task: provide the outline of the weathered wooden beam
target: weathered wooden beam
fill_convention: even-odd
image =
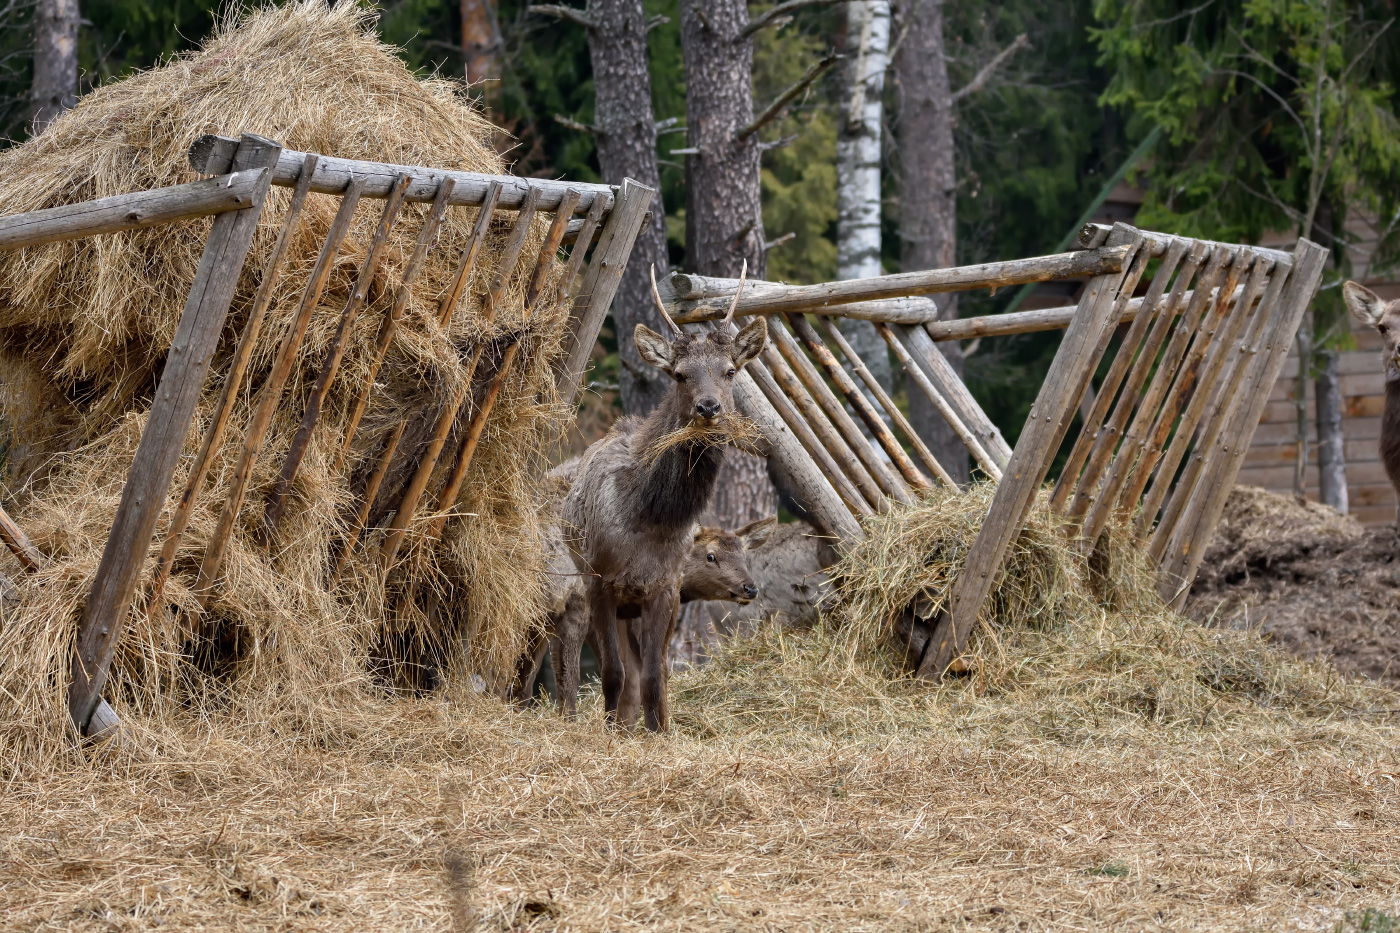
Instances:
[[[1121,271],[1127,254],[1113,245],[1098,249],[946,269],[927,270],[802,286],[780,286],[740,296],[735,314],[809,313],[814,309],[858,302],[1007,286]],[[730,300],[722,297],[679,302],[679,310],[684,312],[728,310]]]
[[[364,197],[379,199],[387,198],[400,174],[411,178],[405,196],[406,201],[427,203],[434,200],[441,180],[445,177],[453,178],[454,188],[449,204],[456,206],[481,205],[493,181],[502,185],[497,209],[519,209],[531,189],[537,190],[537,209],[548,212],[556,210],[566,191],[573,187],[581,194],[577,209],[587,209],[600,198],[610,205],[614,197],[613,187],[607,185],[502,176],[437,168],[401,165],[320,155],[311,188],[312,192],[338,194],[344,190],[352,177],[364,181]],[[225,174],[231,151],[228,138],[210,135],[196,140],[188,153],[193,170],[204,174]],[[304,154],[294,150],[285,150],[275,169],[272,183],[285,186],[294,185]]]
[[[214,220],[171,347],[78,627],[68,694],[69,715],[80,733],[86,734],[101,697],[120,636],[183,445],[256,228],[272,173],[264,171],[248,209],[221,215]],[[244,135],[233,160],[233,170],[259,169],[274,166],[282,148],[275,141]]]
[[[280,347],[271,372],[261,388],[258,403],[246,432],[238,460],[229,481],[229,490],[215,530],[206,546],[194,592],[202,607],[207,606],[247,491],[251,476],[272,419],[281,404],[285,386],[305,337],[312,313],[317,306],[333,266],[350,228],[363,186],[354,180],[343,193],[340,204],[303,292],[296,316]]]
[[[18,560],[26,571],[31,573],[37,571],[42,566],[42,556],[25,533],[1,506],[0,508],[0,537]]]
[[[573,242],[564,272],[561,277],[560,295],[565,298],[571,297],[574,283],[583,264],[583,261],[602,222],[603,210],[601,201],[595,201],[585,218],[579,221],[583,226],[582,234]],[[570,240],[566,234],[564,243],[569,244]],[[571,229],[576,221],[570,221]]]
[[[1293,255],[1285,251],[1259,246],[1245,245],[1205,240],[1199,240],[1211,248],[1222,247],[1232,250],[1247,249],[1257,256],[1266,256],[1274,261],[1287,263],[1293,261]],[[1082,228],[1074,245],[1078,249],[1092,249],[1103,243],[1111,229],[1109,225],[1089,223]],[[1149,244],[1154,258],[1165,255],[1172,242],[1177,240],[1190,241],[1190,238],[1150,231],[1139,231]]]
[[[692,273],[674,272],[658,284],[664,307],[679,324],[721,319],[726,311],[713,308],[690,312],[681,310],[683,302],[710,298],[731,301],[738,287],[738,279],[701,276]],[[939,311],[933,299],[922,297],[909,297],[809,308],[803,312],[819,316],[838,316],[846,318],[908,324],[920,324],[939,320]],[[760,280],[746,279],[745,290],[760,294],[788,287],[782,283]]]
[[[624,181],[598,242],[574,303],[564,357],[556,382],[558,398],[566,406],[573,404],[599,332],[609,310],[645,216],[652,206],[657,192],[629,178]]]
[[[891,324],[889,329],[910,352],[915,368],[926,377],[953,409],[999,469],[1004,470],[1012,452],[999,430],[971,394],[961,379],[923,328]]]
[[[323,405],[346,352],[350,332],[368,298],[370,288],[387,248],[390,233],[404,200],[403,195],[410,180],[407,175],[401,175],[391,191],[351,292],[339,318],[336,330],[325,352],[320,370],[303,412],[302,418],[285,458],[277,481],[266,502],[262,534],[264,543],[270,542],[277,529],[287,496],[303,462],[314,431],[319,421]]]
[[[263,180],[265,167],[228,174],[187,184],[123,194],[0,218],[0,251],[129,230],[140,229],[186,219],[249,208]]]
[[[396,452],[408,422],[404,419],[394,428],[385,444],[380,457],[369,477],[360,504],[332,573],[332,578],[338,578],[365,529],[369,515],[381,485]]]
[[[917,668],[918,677],[938,678],[965,649],[967,639],[995,583],[1007,548],[1019,533],[1053,459],[1075,415],[1082,390],[1116,322],[1114,312],[1119,295],[1132,293],[1141,264],[1132,264],[1124,271],[1094,277],[1081,299],[1081,312],[1067,331],[1043,383],[980,530],[953,585],[948,607],[940,616]],[[1143,245],[1133,228],[1118,224],[1109,243],[1124,249],[1129,256]]]
[[[159,606],[176,555],[214,456],[222,442],[232,410],[240,392],[247,369],[305,201],[317,156],[309,155],[284,217],[274,249],[268,260],[247,321],[238,343],[218,402],[173,515],[152,579],[150,605]]]

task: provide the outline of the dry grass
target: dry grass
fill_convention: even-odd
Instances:
[[[513,215],[499,215],[448,329],[439,326],[435,309],[478,212],[453,207],[425,266],[359,431],[348,471],[334,468],[350,400],[365,382],[376,335],[419,233],[428,205],[405,206],[356,326],[270,552],[252,536],[385,202],[366,200],[336,261],[259,461],[209,614],[217,639],[212,658],[190,665],[189,622],[138,595],[107,693],[115,706],[149,716],[196,698],[257,721],[295,708],[299,727],[317,734],[369,692],[377,654],[424,654],[457,672],[478,671],[491,679],[512,667],[520,635],[539,615],[542,563],[537,485],[560,420],[551,373],[568,320],[555,280],[525,324],[520,307],[548,218],[539,217],[492,324],[479,312]],[[203,221],[24,250],[0,265],[0,356],[22,356],[33,365],[0,394],[6,419],[26,455],[7,464],[13,512],[49,560],[48,570],[20,582],[24,602],[0,621],[0,748],[21,758],[61,755],[68,740],[61,708],[71,633],[88,590],[209,225]],[[290,147],[347,157],[501,172],[488,122],[445,82],[417,80],[373,34],[371,16],[361,6],[301,0],[227,21],[202,50],[93,92],[43,134],[0,155],[0,210],[11,213],[192,179],[186,147],[205,132],[265,134]],[[349,517],[386,434],[403,419],[410,424],[371,518],[377,522],[393,508],[443,401],[463,382],[472,348],[486,344],[477,390],[492,376],[505,344],[518,337],[524,350],[501,394],[457,503],[434,503],[435,479],[409,535],[400,570],[385,581],[358,556],[338,582],[328,578]],[[224,502],[249,418],[340,200],[313,193],[307,202],[243,390],[178,556],[166,597],[186,613],[198,612],[189,589]],[[193,459],[288,202],[289,189],[274,189],[264,213],[182,463]],[[430,546],[421,531],[437,508],[467,513]],[[147,559],[147,580],[168,521],[167,508]],[[457,446],[453,437],[438,470],[446,473]],[[172,499],[186,482],[181,468],[172,486]],[[380,540],[373,531],[362,546],[368,554]]]
[[[1147,604],[1107,608],[1038,517],[1016,558],[1058,588],[1054,602],[1020,584],[972,646],[975,675],[932,688],[888,676],[886,661],[848,624],[795,635],[769,631],[729,644],[710,665],[673,680],[671,735],[622,737],[603,728],[596,695],[572,725],[544,711],[519,714],[457,687],[430,700],[364,700],[309,730],[289,697],[286,715],[164,713],[138,721],[137,751],[101,749],[38,765],[12,759],[0,810],[0,914],[13,929],[176,929],[803,930],[1357,929],[1400,910],[1400,744],[1394,692],[1341,682],[1329,669],[1284,658],[1248,633],[1204,629]],[[903,521],[951,525],[962,504],[935,500]],[[936,535],[908,537],[910,551]]]
[[[668,450],[680,445],[697,445],[704,448],[730,446],[749,453],[758,453],[758,444],[763,438],[762,432],[754,421],[740,414],[728,412],[704,424],[689,423],[677,430],[657,438],[642,454],[648,464],[653,463]]]

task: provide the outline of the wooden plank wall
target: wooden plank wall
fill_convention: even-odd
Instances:
[[[1396,496],[1380,460],[1378,447],[1385,378],[1380,363],[1380,338],[1374,331],[1353,322],[1356,349],[1342,353],[1339,364],[1344,405],[1345,450],[1351,513],[1366,526],[1394,524]],[[1279,493],[1291,494],[1296,458],[1296,437],[1294,399],[1297,371],[1296,355],[1291,355],[1272,393],[1237,483],[1260,486]],[[1318,500],[1317,450],[1313,384],[1306,385],[1308,429],[1307,497]],[[1400,283],[1368,282],[1368,286],[1386,299],[1400,298]]]

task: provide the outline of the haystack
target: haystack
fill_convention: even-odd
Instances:
[[[378,325],[413,247],[427,205],[406,205],[291,497],[277,540],[264,550],[245,527],[237,529],[210,612],[221,636],[216,668],[191,669],[185,624],[137,602],[106,694],[129,713],[188,699],[194,682],[251,716],[285,716],[333,728],[336,708],[374,691],[375,656],[387,642],[412,643],[457,674],[476,671],[491,679],[508,665],[521,632],[537,618],[540,595],[539,453],[559,428],[550,368],[559,352],[568,316],[558,295],[546,296],[522,328],[521,301],[532,263],[521,262],[493,326],[479,312],[507,227],[499,220],[447,331],[433,313],[477,212],[454,207],[421,275],[359,433],[350,470],[332,468],[349,400],[364,381]],[[26,250],[0,263],[0,359],[7,365],[0,405],[10,437],[6,499],[49,562],[44,572],[22,580],[22,603],[0,623],[0,744],[33,752],[59,747],[63,736],[63,693],[75,619],[91,581],[209,225],[208,219]],[[313,0],[241,15],[224,22],[201,50],[93,92],[36,139],[0,154],[0,212],[12,213],[193,180],[186,150],[203,133],[259,133],[295,149],[351,158],[499,173],[505,168],[490,144],[492,127],[448,82],[418,79],[372,33],[372,15],[352,3],[330,7]],[[487,342],[487,372],[508,333],[524,344],[455,508],[464,513],[434,547],[404,548],[421,581],[409,599],[355,565],[332,587],[328,570],[373,454],[390,428],[406,418],[410,426],[371,520],[391,510],[442,398],[465,377],[466,350]],[[241,398],[176,562],[167,597],[194,610],[188,588],[214,524],[254,401],[292,316],[339,199],[310,195]],[[274,479],[384,203],[366,200],[334,268],[251,484],[243,519],[255,514]],[[273,188],[185,452],[196,450],[291,194]],[[540,220],[523,255],[533,258],[544,235]],[[148,571],[168,523],[169,509],[157,528]],[[172,497],[186,479],[177,471]]]

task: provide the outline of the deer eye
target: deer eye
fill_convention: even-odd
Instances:
[[[685,374],[678,371],[673,373],[673,377],[677,383],[684,383],[688,380]]]
[[[1383,323],[1377,325],[1378,332],[1382,334],[1387,333],[1388,329],[1387,325]]]
[[[713,563],[717,561],[716,555],[713,553],[707,553],[707,561]]]
[[[736,374],[737,370],[731,367],[725,374],[727,378],[733,378]]]

